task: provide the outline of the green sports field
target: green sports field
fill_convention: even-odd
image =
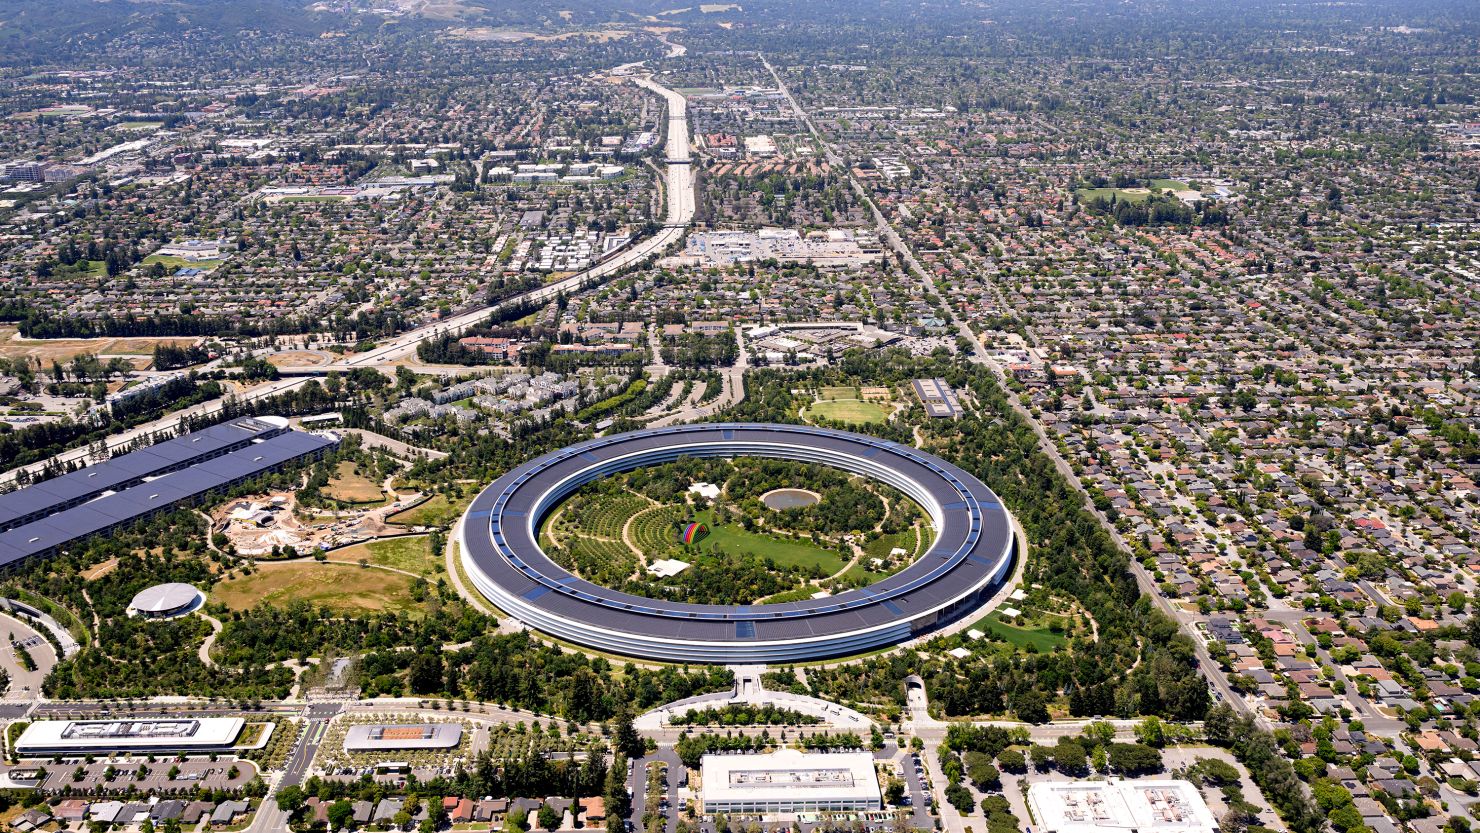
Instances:
[[[893,410],[889,405],[858,400],[838,399],[830,399],[812,403],[806,408],[805,415],[808,419],[824,419],[851,424],[878,424],[886,422]]]

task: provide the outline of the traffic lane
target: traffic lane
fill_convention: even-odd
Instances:
[[[921,829],[929,829],[933,827],[933,822],[929,814],[928,792],[916,767],[920,760],[912,752],[896,750],[893,754],[888,754],[888,747],[879,754],[887,754],[887,759],[899,761],[902,769],[909,805],[906,809],[911,813],[911,827]]]
[[[294,785],[301,782],[326,734],[329,722],[327,718],[316,718],[308,721],[302,734],[298,740],[286,766],[279,787]]]

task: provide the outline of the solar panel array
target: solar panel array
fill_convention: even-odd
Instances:
[[[202,455],[196,462],[124,488],[51,513],[42,518],[0,532],[0,569],[32,557],[52,553],[73,542],[125,526],[185,502],[191,502],[302,458],[319,455],[338,441],[318,435],[292,431],[281,431],[216,456]],[[75,474],[86,474],[87,468]]]
[[[547,455],[509,472],[477,497],[470,508],[464,530],[468,557],[479,574],[475,583],[512,596],[533,619],[634,636],[722,642],[812,639],[912,623],[957,604],[968,591],[1003,575],[1011,554],[1010,521],[995,495],[975,478],[949,463],[904,445],[850,433],[790,425],[704,424],[642,431],[590,441]],[[534,536],[540,518],[565,494],[593,477],[685,456],[741,456],[748,447],[760,456],[807,458],[853,470],[871,467],[928,491],[920,495],[939,508],[937,537],[929,552],[905,570],[868,587],[824,599],[755,606],[693,605],[643,598],[600,587],[563,570],[540,551]]]

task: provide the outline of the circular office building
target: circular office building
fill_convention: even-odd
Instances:
[[[135,595],[129,604],[128,614],[148,618],[170,618],[186,614],[198,608],[204,600],[204,594],[193,585],[182,583],[168,583],[149,587]]]
[[[471,582],[500,610],[547,634],[604,651],[673,662],[774,663],[839,656],[901,643],[979,606],[1010,574],[1014,552],[1010,518],[995,494],[972,475],[946,461],[901,444],[852,433],[792,425],[717,423],[644,430],[596,439],[548,454],[511,470],[475,497],[460,526],[462,560]],[[743,457],[773,458],[827,465],[889,484],[915,501],[933,522],[937,538],[916,562],[873,585],[822,598],[773,604],[707,605],[670,602],[621,593],[589,582],[556,565],[537,545],[540,524],[551,510],[582,485],[608,475],[688,457]]]

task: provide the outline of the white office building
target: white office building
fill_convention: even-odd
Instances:
[[[792,749],[784,749],[774,753],[746,755],[705,755],[702,760],[701,802],[704,814],[792,814],[834,811],[865,811],[882,809],[881,791],[872,755],[866,752],[846,753],[808,753]]]
[[[1031,785],[1028,792],[1028,803],[1042,833],[1098,833],[1132,830],[1142,833],[1218,833],[1218,823],[1195,786],[1184,780],[1139,779],[1133,780],[1042,782]]]
[[[235,744],[244,727],[244,719],[239,717],[223,718],[157,718],[79,721],[61,720],[39,720],[28,725],[15,744],[16,753],[24,756],[122,752],[151,753],[174,752],[198,752],[227,749]]]

